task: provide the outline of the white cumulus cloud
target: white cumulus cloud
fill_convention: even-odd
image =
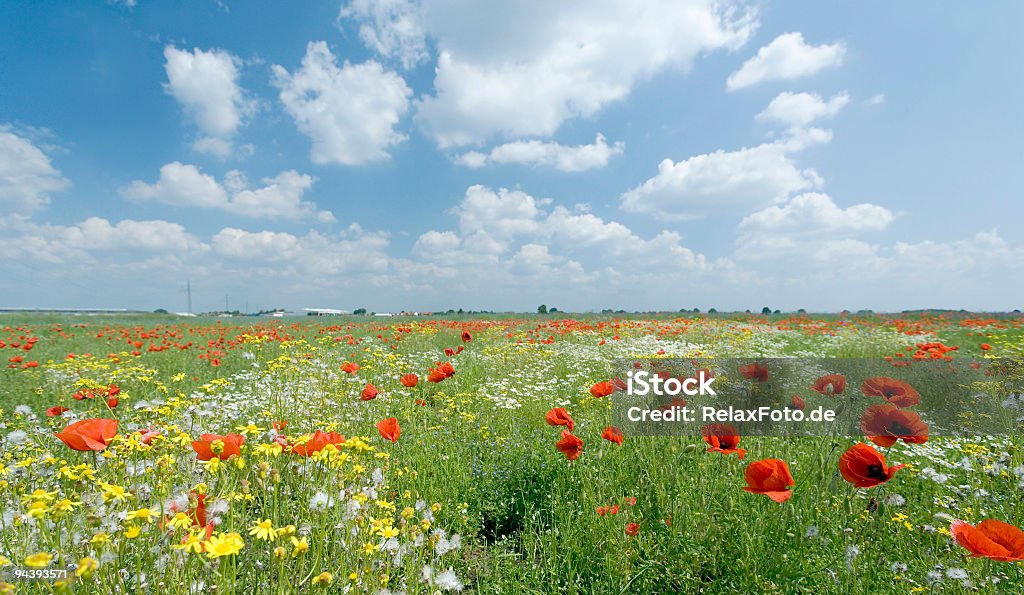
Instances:
[[[30,140],[13,132],[7,126],[0,126],[0,206],[15,212],[27,214],[46,206],[50,201],[50,193],[60,191],[70,186],[70,182],[53,166],[49,157]]]
[[[626,211],[647,213],[672,219],[698,218],[712,214],[734,215],[746,213],[782,202],[794,193],[818,188],[824,183],[814,169],[800,169],[787,153],[795,148],[788,141],[764,144],[735,151],[718,150],[712,153],[697,155],[678,162],[666,158],[659,164],[657,175],[621,195],[621,206]],[[802,144],[813,139],[801,139]],[[827,140],[829,135],[816,140]]]
[[[572,146],[568,146],[555,142],[543,142],[538,140],[518,141],[503,144],[493,148],[487,153],[472,151],[460,155],[456,160],[458,164],[474,168],[482,167],[488,164],[501,164],[514,163],[553,168],[565,172],[576,172],[605,167],[613,156],[620,155],[624,152],[625,146],[621,141],[608,145],[603,134],[597,133],[594,143]]]
[[[165,69],[168,81],[165,85],[165,90],[176,99],[194,121],[202,136],[194,142],[193,147],[197,151],[225,158],[233,153],[232,140],[243,121],[255,108],[255,102],[248,100],[238,82],[241,62],[238,58],[225,51],[216,49],[207,51],[195,48],[191,51],[180,49],[168,44],[164,49]]]
[[[158,202],[171,205],[218,209],[227,212],[254,218],[299,220],[313,218],[325,222],[333,221],[335,217],[328,211],[319,211],[314,203],[302,200],[303,195],[310,189],[315,181],[314,177],[291,170],[283,171],[274,177],[262,179],[263,186],[252,189],[243,173],[233,170],[226,174],[223,183],[204,173],[196,166],[175,161],[162,166],[158,180],[151,184],[137,180],[121,189],[121,195],[131,200]]]
[[[782,92],[772,100],[766,108],[755,117],[758,121],[778,123],[794,127],[801,127],[806,126],[819,119],[832,118],[848,104],[850,100],[848,93],[839,93],[826,100],[817,94]]]
[[[422,130],[443,149],[471,145],[490,140],[549,136],[568,119],[591,116],[609,104],[626,98],[637,83],[668,69],[687,70],[696,57],[717,50],[734,50],[742,46],[756,26],[754,13],[733,0],[655,0],[641,3],[625,0],[599,2],[524,2],[484,3],[471,0],[355,0],[341,9],[342,26],[351,19],[357,23],[364,43],[384,57],[400,59],[406,66],[420,62],[433,50],[437,55],[433,92],[416,100],[417,120]]]
[[[767,45],[760,48],[755,56],[749,59],[736,71],[727,78],[726,90],[733,91],[752,86],[765,81],[796,79],[812,75],[826,69],[838,67],[843,61],[845,54],[845,46],[841,43],[810,45],[805,42],[802,33],[794,32],[780,35]]]
[[[353,65],[346,60],[339,69],[334,55],[324,41],[310,42],[300,68],[291,74],[283,66],[273,65],[274,83],[280,90],[280,100],[300,131],[312,140],[311,158],[314,163],[356,165],[390,158],[389,149],[406,140],[406,136],[397,131],[396,127],[408,109],[412,92],[401,76],[373,60]]]

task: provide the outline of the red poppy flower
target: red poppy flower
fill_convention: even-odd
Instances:
[[[602,433],[602,438],[611,442],[621,445],[623,442],[623,434],[621,430],[614,426],[609,426],[604,429]]]
[[[716,423],[705,425],[701,430],[704,441],[709,445],[707,452],[718,452],[724,455],[732,454],[736,454],[741,461],[745,456],[746,450],[738,447],[740,440],[740,435],[738,430],[734,426],[727,424]]]
[[[620,511],[620,506],[617,504],[608,507],[608,514],[611,515],[617,515]]]
[[[444,349],[444,352],[446,356],[451,357],[455,355],[456,353],[454,349],[449,347]]]
[[[346,373],[350,374],[354,374],[360,369],[359,365],[352,362],[345,361],[341,366],[341,370]]]
[[[635,506],[637,501],[637,497],[624,497],[623,502],[631,506]]]
[[[615,391],[626,391],[628,387],[626,382],[617,376],[610,381]]]
[[[842,477],[851,484],[859,488],[869,488],[877,486],[888,481],[897,471],[905,466],[901,464],[892,467],[888,467],[884,456],[874,448],[864,443],[857,443],[845,452],[839,459],[838,466]]]
[[[980,345],[980,349],[983,350],[987,351],[992,349],[991,345],[987,343],[983,343]]]
[[[245,436],[232,433],[229,434],[222,436],[214,434],[202,434],[198,440],[192,442],[192,447],[196,451],[198,460],[207,461],[215,457],[225,461],[232,456],[241,454],[240,448],[245,441]],[[218,449],[220,452],[213,452]]]
[[[292,447],[292,452],[302,456],[309,456],[321,450],[329,444],[338,444],[345,441],[345,437],[337,432],[333,432],[326,433],[320,430],[316,430],[312,437],[307,441],[301,444],[298,444]]]
[[[817,379],[811,389],[824,395],[828,396],[840,394],[844,392],[846,385],[846,379],[844,375],[840,374],[827,374]]]
[[[759,382],[766,382],[769,376],[769,372],[766,365],[755,363],[745,365],[741,366],[740,365],[739,370],[742,376],[750,380],[755,380]]]
[[[377,423],[377,429],[382,437],[392,442],[396,442],[399,438],[401,433],[401,429],[397,419],[393,417],[382,420]]]
[[[119,399],[115,398],[109,398],[108,400],[107,398],[107,403],[108,407],[112,409],[118,406],[119,402]]]
[[[107,390],[107,397],[113,397],[118,395],[121,393],[121,389],[116,385],[110,384]]]
[[[50,417],[56,417],[61,415],[65,412],[70,410],[69,408],[62,406],[58,405],[47,409],[45,414]]]
[[[442,363],[438,362],[435,368],[430,369],[428,375],[428,381],[432,383],[438,383],[454,375],[455,371],[454,368],[450,362],[446,362]]]
[[[280,420],[272,422],[272,427],[275,431],[280,432],[284,431],[288,424],[288,421],[284,420]]]
[[[791,399],[791,408],[798,410],[804,410],[806,406],[805,400],[798,396],[793,395]]]
[[[745,479],[748,485],[742,489],[748,492],[766,495],[774,501],[779,503],[784,502],[791,498],[792,494],[790,487],[795,483],[785,462],[779,459],[764,459],[751,463],[745,470]]]
[[[999,561],[1011,562],[1024,560],[1024,533],[1018,527],[993,519],[988,519],[983,521],[976,526],[972,526],[961,520],[957,520],[952,523],[951,532],[958,544],[970,551],[973,557],[984,557]]]
[[[920,402],[920,395],[911,385],[903,381],[887,377],[873,377],[865,380],[861,388],[862,392],[867,396],[874,396],[881,397],[893,404],[903,408],[914,406]]]
[[[361,400],[366,401],[371,400],[377,397],[378,391],[375,386],[371,383],[367,383],[361,395]]]
[[[147,445],[152,445],[153,441],[161,434],[158,430],[150,429],[144,430],[138,430],[136,434],[139,434],[139,441]]]
[[[73,450],[80,451],[103,451],[116,435],[119,422],[115,420],[98,418],[81,420],[68,425],[62,433],[53,434]]]
[[[639,533],[640,529],[640,525],[636,522],[627,524],[624,530],[626,535],[633,537]]]
[[[605,397],[615,392],[615,385],[608,381],[595,383],[589,390],[591,395],[597,398]]]
[[[907,443],[916,443],[921,444],[927,442],[928,436],[928,427],[914,411],[902,409],[892,404],[879,404],[868,407],[861,416],[860,423],[860,428],[868,438],[878,446],[890,447],[898,440],[902,440]]]
[[[556,444],[556,448],[565,455],[568,460],[576,460],[582,451],[583,445],[583,441],[568,431],[563,430],[561,439]]]
[[[406,387],[411,388],[417,386],[419,379],[417,375],[413,373],[409,373],[402,376],[400,380],[401,384]]]
[[[470,332],[468,331],[463,331],[463,332],[461,336],[461,340],[464,342],[471,342],[473,338]]]
[[[566,426],[570,432],[574,430],[574,422],[569,413],[563,408],[555,408],[546,413],[545,419],[548,425],[557,426]]]
[[[600,516],[605,516],[607,512],[608,508],[607,506],[600,506],[595,509],[596,513]]]

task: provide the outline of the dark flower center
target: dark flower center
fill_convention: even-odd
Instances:
[[[867,468],[867,477],[873,479],[879,480],[883,480],[888,479],[884,469],[881,465],[875,465],[869,465]]]

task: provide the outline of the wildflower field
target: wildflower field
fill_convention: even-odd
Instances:
[[[632,436],[613,427],[611,413],[622,387],[613,362],[633,358],[876,358],[899,368],[930,360],[1024,356],[1024,316],[921,315],[895,316],[720,316],[456,318],[207,319],[20,316],[0,318],[0,560],[3,592],[156,593],[435,593],[584,593],[797,592],[818,593],[1021,592],[1024,588],[1024,454],[1021,436],[917,436],[799,437],[735,436],[726,429],[701,436]],[[802,408],[876,390],[879,403],[902,415],[930,397],[928,385],[896,392],[831,376],[794,394]],[[26,580],[29,570],[67,571],[44,580]],[[1011,395],[1005,407],[1022,407]]]

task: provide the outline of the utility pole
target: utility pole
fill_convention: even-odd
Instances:
[[[228,295],[226,293],[225,298],[225,313],[230,312],[230,308]]]
[[[192,298],[190,280],[187,280],[187,295],[188,313],[192,315]]]

